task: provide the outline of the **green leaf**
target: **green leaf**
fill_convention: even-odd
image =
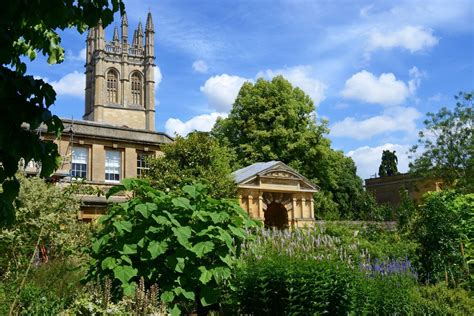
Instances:
[[[156,204],[147,202],[146,205],[148,209],[148,211],[152,213],[152,212],[157,210],[158,208],[158,206]]]
[[[184,271],[185,263],[185,259],[180,257],[177,258],[177,263],[175,267],[175,271],[181,273]]]
[[[181,227],[173,227],[172,230],[179,243],[183,246],[188,249],[190,248],[190,244],[188,240],[191,236],[191,234],[192,232],[190,227],[188,226],[185,226]]]
[[[114,277],[119,280],[124,284],[128,283],[129,280],[137,275],[138,271],[138,270],[130,266],[117,266],[113,269],[114,275]]]
[[[230,278],[232,274],[230,269],[226,267],[216,267],[211,270],[215,280],[217,281],[215,282],[220,282],[223,280],[229,279]]]
[[[179,304],[175,304],[172,309],[170,313],[171,315],[172,316],[177,316],[181,315],[181,311],[178,305]]]
[[[113,226],[115,226],[119,232],[119,233],[123,233],[124,231],[131,232],[132,232],[132,223],[128,221],[118,221],[113,223]]]
[[[208,306],[213,304],[217,302],[218,294],[219,296],[219,291],[213,288],[207,286],[203,286],[201,289],[201,298],[200,300],[202,305],[204,306]]]
[[[170,220],[169,220],[165,217],[161,215],[157,216],[156,215],[152,215],[152,217],[155,221],[158,224],[168,226],[171,224]]]
[[[224,256],[219,256],[220,259],[230,267],[232,267],[234,262],[231,256],[229,255],[225,255],[227,256],[222,257]]]
[[[124,244],[123,249],[121,253],[124,254],[136,254],[137,252],[137,245],[135,244]]]
[[[188,291],[182,288],[183,287],[178,287],[174,289],[174,290],[176,294],[177,295],[181,294],[188,299],[194,301],[195,297],[195,295],[193,291]]]
[[[205,268],[204,266],[200,266],[198,269],[201,271],[201,275],[200,276],[199,281],[201,281],[201,283],[206,284],[210,281],[213,275],[213,273]]]
[[[189,210],[193,210],[193,209],[190,204],[190,201],[186,198],[182,197],[172,198],[172,204],[176,207],[185,209]]]
[[[125,191],[125,187],[122,185],[118,185],[110,188],[106,194],[106,198],[108,199],[109,197],[114,195],[118,193],[118,192]]]
[[[106,270],[107,269],[112,270],[117,266],[116,259],[112,257],[108,257],[104,259],[101,264],[102,269]]]
[[[126,283],[121,285],[122,289],[123,289],[123,293],[125,296],[132,297],[135,295],[136,287],[136,283],[134,282],[130,282],[132,283]]]
[[[106,245],[108,242],[110,238],[110,236],[109,235],[105,235],[94,241],[92,245],[92,249],[95,254],[98,254],[101,250],[102,246]]]
[[[204,242],[200,242],[194,245],[192,249],[192,251],[196,254],[198,258],[200,258],[205,254],[211,252],[214,248],[214,243],[210,241],[206,241]]]
[[[173,301],[175,296],[173,292],[171,291],[166,291],[162,293],[160,297],[163,302],[165,303],[169,303]]]
[[[143,217],[147,219],[149,216],[149,212],[146,204],[139,204],[135,206],[135,211],[136,211],[142,214]]]
[[[241,238],[245,238],[246,237],[244,229],[235,227],[231,225],[228,226],[228,227],[234,235]]]
[[[186,193],[191,197],[194,199],[198,196],[198,193],[195,187],[196,186],[185,185],[182,189],[182,191]]]
[[[163,241],[157,242],[159,241],[151,241],[148,246],[148,248],[147,248],[151,255],[152,259],[154,259],[160,255],[165,253],[168,248],[168,246],[167,242]]]

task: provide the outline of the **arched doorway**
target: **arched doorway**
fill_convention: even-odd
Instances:
[[[278,229],[283,229],[288,228],[288,212],[285,207],[281,203],[275,202],[271,202],[267,207],[267,208],[264,212],[264,217],[265,215],[264,222],[266,227],[274,227]]]

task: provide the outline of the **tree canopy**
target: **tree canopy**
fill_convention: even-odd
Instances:
[[[463,191],[474,192],[474,159],[473,155],[474,151],[474,142],[473,138],[474,128],[473,97],[473,92],[467,93],[461,92],[455,97],[456,105],[452,110],[445,107],[441,108],[438,113],[427,113],[428,118],[424,121],[425,129],[419,133],[418,145],[412,146],[411,151],[416,159],[410,166],[410,171],[420,174],[426,177],[441,179],[446,187],[454,187]]]
[[[276,76],[270,81],[259,78],[256,83],[244,83],[236,99],[228,118],[218,119],[211,133],[222,143],[235,151],[239,163],[244,166],[257,162],[273,160],[280,160],[295,169],[320,186],[323,191],[315,198],[319,211],[340,212],[341,217],[352,218],[358,218],[363,209],[364,193],[361,180],[356,174],[356,167],[352,159],[346,156],[340,151],[336,151],[331,148],[329,139],[324,136],[328,133],[327,122],[323,121],[317,124],[314,103],[300,88],[294,88],[283,76]]]
[[[0,193],[0,225],[12,223],[15,215],[13,203],[19,192],[19,183],[15,177],[21,157],[27,162],[33,159],[41,164],[41,176],[49,176],[57,166],[59,156],[56,144],[41,139],[37,131],[42,125],[50,132],[59,135],[63,128],[61,120],[50,112],[49,107],[55,102],[56,94],[51,86],[42,80],[27,74],[27,68],[23,58],[34,60],[38,53],[45,55],[49,64],[61,63],[64,58],[64,50],[60,45],[61,39],[57,31],[74,27],[81,33],[91,26],[95,26],[101,18],[104,26],[112,22],[114,12],[123,11],[124,6],[121,0],[101,0],[91,1],[87,0],[69,1],[50,0],[46,1],[21,1],[3,1],[0,6],[0,107],[2,115],[0,117],[0,182],[2,186]]]
[[[200,181],[207,184],[210,195],[216,198],[235,198],[236,186],[231,174],[235,160],[232,151],[222,146],[212,137],[208,133],[202,132],[194,132],[189,134],[185,137],[177,136],[174,142],[163,146],[162,149],[164,155],[156,158],[151,158],[149,161],[150,169],[148,173],[149,178],[154,187],[160,190],[166,190],[179,191],[180,187],[183,182],[191,183],[194,181]]]
[[[383,151],[381,159],[381,163],[379,167],[379,176],[382,177],[395,175],[399,173],[398,170],[397,166],[398,162],[398,159],[396,155],[396,151],[384,150]]]

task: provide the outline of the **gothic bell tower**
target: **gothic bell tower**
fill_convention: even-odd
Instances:
[[[155,85],[154,78],[155,65],[154,44],[154,28],[151,13],[148,13],[145,30],[145,44],[143,40],[144,34],[140,21],[134,33],[132,42],[128,43],[128,22],[126,14],[122,15],[121,26],[121,38],[119,38],[118,27],[115,27],[112,41],[106,41],[101,21],[96,27],[89,29],[86,44],[86,66],[85,112],[83,119],[92,121],[108,123],[112,125],[128,127],[138,129],[155,130],[155,100],[154,89]]]

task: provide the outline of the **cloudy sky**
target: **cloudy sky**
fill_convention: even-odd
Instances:
[[[467,0],[421,1],[308,1],[292,0],[282,1],[162,0],[161,1],[125,1],[129,21],[130,37],[139,20],[145,23],[148,10],[152,11],[156,33],[157,93],[156,129],[172,135],[176,133],[184,135],[193,130],[210,130],[216,118],[227,115],[243,81],[255,81],[258,77],[271,78],[282,73],[292,84],[303,89],[314,101],[318,117],[328,119],[331,130],[330,137],[334,148],[342,150],[356,161],[359,176],[368,177],[377,171],[382,149],[396,150],[399,157],[399,169],[406,172],[408,163],[407,150],[416,140],[426,112],[436,111],[443,106],[454,106],[453,95],[460,91],[474,90],[474,1]],[[84,107],[84,86],[85,34],[78,34],[74,29],[62,32],[62,43],[66,50],[66,60],[61,65],[48,66],[41,57],[29,65],[29,73],[44,78],[52,84],[58,93],[57,101],[51,110],[60,117],[81,119]],[[106,31],[107,39],[112,39],[113,23]],[[117,15],[116,24],[121,25]]]

